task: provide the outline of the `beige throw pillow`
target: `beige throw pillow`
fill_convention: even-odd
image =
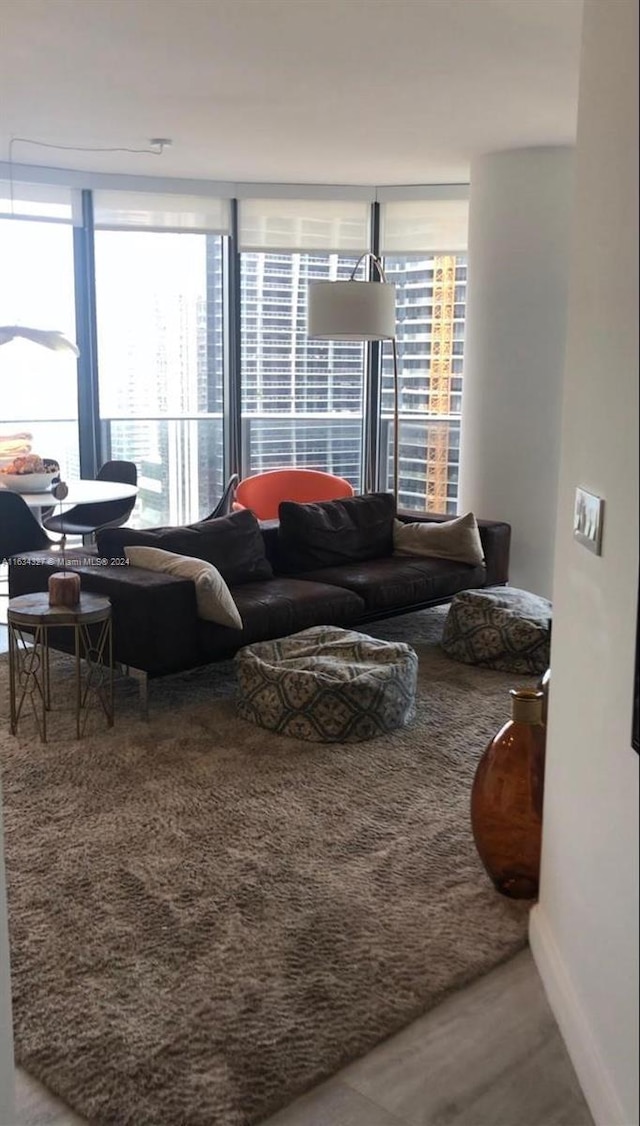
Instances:
[[[227,585],[220,573],[214,565],[203,560],[166,551],[158,548],[142,546],[125,546],[124,550],[126,557],[131,564],[143,568],[193,580],[195,587],[198,616],[203,619],[236,629],[243,629],[243,624],[239,612]]]
[[[476,520],[473,512],[445,522],[413,523],[404,524],[396,519],[394,523],[394,556],[434,557],[476,565],[484,563],[484,554]]]

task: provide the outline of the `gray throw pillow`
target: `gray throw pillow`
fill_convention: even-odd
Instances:
[[[127,546],[125,550],[125,555],[131,565],[188,579],[194,581],[198,616],[202,619],[235,629],[243,629],[243,623],[234,600],[222,576],[215,566],[201,559],[180,555],[157,548],[141,546]]]
[[[432,557],[465,563],[476,566],[484,562],[484,553],[476,519],[472,512],[458,518],[441,522],[427,522],[403,523],[396,520],[394,524],[394,556]]]

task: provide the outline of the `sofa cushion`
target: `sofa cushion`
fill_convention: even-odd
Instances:
[[[395,513],[395,499],[391,493],[379,493],[330,501],[305,504],[282,502],[279,508],[279,564],[289,572],[301,572],[390,556],[393,549],[393,528]]]
[[[391,557],[304,573],[304,578],[344,587],[359,595],[366,607],[368,613],[378,613],[397,610],[431,601],[444,600],[459,591],[471,587],[483,587],[486,580],[486,568],[482,565],[472,567],[467,564],[435,559]]]
[[[227,585],[217,568],[212,564],[204,560],[144,546],[126,546],[125,550],[126,558],[135,566],[188,579],[194,582],[198,617],[237,629],[242,629],[242,622],[235,603]]]
[[[472,512],[465,515],[441,523],[429,522],[402,522],[397,519],[394,523],[394,555],[401,556],[433,557],[476,565],[484,562],[484,553],[477,522]]]
[[[96,537],[99,555],[110,560],[123,558],[125,546],[143,546],[154,547],[177,554],[205,560],[215,566],[229,585],[269,579],[274,574],[265,554],[264,545],[257,519],[249,509],[226,516],[182,526],[137,529],[126,527],[99,530]]]
[[[234,652],[241,646],[251,642],[286,636],[311,626],[328,624],[347,625],[359,618],[365,611],[364,601],[354,593],[343,588],[318,582],[281,577],[276,577],[266,582],[246,584],[232,588],[232,593],[243,622],[243,632],[201,621],[198,628],[202,657],[206,660]]]

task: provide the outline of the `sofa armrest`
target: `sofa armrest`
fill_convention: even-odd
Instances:
[[[198,663],[199,652],[195,587],[192,581],[128,565],[118,566],[106,564],[93,552],[67,550],[67,568],[81,575],[81,590],[109,597],[112,604],[114,656],[118,662],[158,675],[190,667]],[[47,590],[48,575],[61,570],[62,558],[47,550],[14,556],[9,563],[9,591],[11,596]]]
[[[509,564],[511,525],[505,522],[477,519],[478,527],[485,557],[485,562],[487,573],[486,586],[501,585],[507,583],[509,578]],[[448,515],[415,513],[408,510],[399,510],[396,517],[404,523],[418,522],[423,523],[434,522],[441,523],[455,518]]]

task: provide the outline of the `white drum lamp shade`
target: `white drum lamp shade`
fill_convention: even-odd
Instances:
[[[316,339],[366,341],[394,339],[396,332],[395,299],[395,285],[379,282],[349,280],[345,281],[320,281],[310,283],[308,298],[308,336]]]

